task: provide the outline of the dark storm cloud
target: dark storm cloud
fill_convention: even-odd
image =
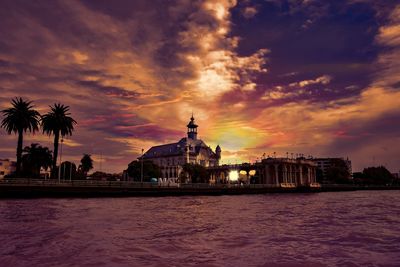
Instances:
[[[385,1],[385,9],[367,2],[332,1],[270,1],[258,7],[257,16],[249,20],[242,20],[239,9],[233,11],[233,20],[235,27],[232,34],[239,34],[243,40],[239,45],[239,51],[244,54],[248,53],[259,47],[268,47],[272,52],[269,58],[270,76],[259,77],[258,84],[265,84],[273,86],[283,85],[296,81],[308,79],[328,74],[334,77],[331,84],[334,89],[339,89],[335,95],[322,95],[318,98],[323,101],[359,93],[359,90],[347,91],[342,89],[355,84],[361,89],[366,87],[372,80],[372,74],[375,70],[374,65],[379,49],[374,40],[379,29],[380,23],[377,19],[377,13],[386,12],[378,17],[386,17],[394,6],[396,1]],[[296,74],[290,77],[283,74],[296,72]],[[305,23],[309,26],[304,27]]]

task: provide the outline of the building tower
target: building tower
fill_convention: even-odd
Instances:
[[[219,165],[219,162],[221,158],[221,149],[219,145],[217,145],[215,152],[216,152],[217,160],[217,165]]]
[[[187,126],[188,130],[187,134],[189,139],[196,140],[197,140],[197,127],[199,126],[194,123],[194,118],[192,113],[192,116],[190,120],[190,121]]]

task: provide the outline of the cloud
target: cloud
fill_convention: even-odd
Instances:
[[[399,17],[400,13],[400,5],[397,5],[389,16],[387,25],[384,25],[379,28],[379,32],[376,38],[376,42],[386,48],[384,53],[381,53],[378,58],[378,63],[382,71],[377,74],[376,77],[375,84],[389,88],[393,88],[399,82],[400,72],[400,21]]]
[[[161,1],[154,3],[161,7],[155,10],[153,4],[141,2],[108,5],[84,1],[54,2],[37,5],[32,3],[21,4],[10,1],[2,3],[0,22],[4,27],[0,34],[0,86],[2,90],[1,107],[9,105],[9,99],[17,95],[27,96],[34,101],[41,113],[47,112],[48,105],[59,101],[70,106],[73,117],[79,122],[76,131],[66,145],[70,154],[79,155],[76,151],[91,150],[93,141],[89,138],[95,132],[98,139],[103,140],[106,147],[118,147],[119,151],[109,149],[114,153],[126,155],[132,149],[123,143],[113,144],[117,137],[126,141],[132,138],[150,139],[162,142],[173,141],[184,134],[186,121],[192,109],[208,114],[213,112],[199,106],[210,103],[205,100],[199,101],[199,95],[215,98],[224,93],[242,88],[248,91],[256,90],[252,76],[265,71],[265,49],[261,49],[247,56],[239,56],[236,51],[239,38],[231,35],[230,10],[236,5],[236,1],[180,1],[168,3]],[[51,146],[51,141],[46,137],[41,141]],[[184,105],[188,110],[179,110]],[[128,156],[127,162],[135,156]],[[165,112],[166,107],[173,112]]]
[[[387,117],[397,118],[398,110],[399,57],[398,18],[399,7],[367,0],[330,2],[310,1],[264,1],[253,7],[250,2],[185,0],[169,1],[116,1],[111,5],[106,1],[55,1],[39,3],[34,2],[2,1],[0,8],[0,74],[0,108],[8,107],[11,97],[22,96],[33,100],[40,113],[48,112],[48,106],[58,101],[71,106],[71,111],[78,124],[72,137],[65,142],[63,159],[78,161],[83,153],[92,153],[98,160],[103,153],[103,170],[119,171],[139,155],[141,150],[160,143],[176,141],[185,135],[188,119],[193,111],[199,127],[199,136],[214,148],[219,143],[229,159],[243,160],[254,159],[263,154],[294,152],[319,155],[339,155],[346,153],[363,163],[362,154],[378,150],[397,140],[390,132],[398,132],[385,124],[378,124]],[[14,157],[16,138],[1,131],[0,145],[3,157]],[[52,148],[52,138],[37,134],[26,136],[26,143],[39,142]],[[386,140],[370,130],[379,125]],[[390,146],[387,150],[392,157],[397,155]],[[299,28],[305,21],[307,30]],[[353,142],[358,137],[366,142]],[[346,151],[346,144],[353,149]]]
[[[235,50],[238,44],[238,38],[233,36],[228,36],[231,27],[229,10],[237,4],[233,1],[205,1],[199,10],[191,15],[189,21],[185,23],[187,30],[180,32],[180,42],[183,47],[196,47],[195,53],[186,53],[184,56],[192,65],[196,71],[196,78],[186,81],[185,85],[189,88],[193,88],[201,96],[210,97],[214,97],[226,92],[239,88],[246,90],[254,90],[254,83],[252,79],[254,74],[266,72],[265,68],[267,49],[263,48],[248,56],[239,56]]]
[[[243,12],[243,16],[248,19],[254,17],[257,13],[257,9],[255,7],[249,6],[247,7],[245,7],[242,12]]]
[[[315,84],[320,84],[324,85],[329,84],[332,79],[332,77],[328,75],[324,75],[317,78],[313,80],[305,80],[298,82],[291,83],[289,86],[293,87],[295,86],[304,87]]]

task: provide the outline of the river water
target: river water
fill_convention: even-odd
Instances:
[[[400,191],[365,191],[353,192],[306,194],[281,194],[259,195],[137,198],[54,199],[0,200],[0,266],[212,266],[392,266],[400,266]]]

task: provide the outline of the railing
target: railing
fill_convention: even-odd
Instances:
[[[18,185],[41,186],[55,186],[59,187],[62,186],[85,187],[159,187],[158,183],[142,182],[144,183],[139,182],[123,181],[112,181],[90,180],[60,180],[60,181],[52,179],[42,180],[44,179],[32,179],[19,178],[15,179],[10,179],[0,180],[0,185]]]
[[[0,186],[4,187],[8,186],[13,187],[25,186],[34,187],[58,187],[89,188],[87,187],[98,188],[124,188],[128,189],[145,188],[172,188],[193,189],[238,189],[256,189],[277,188],[288,190],[297,188],[296,184],[281,184],[277,185],[271,184],[217,184],[197,183],[161,185],[162,184],[148,182],[118,181],[85,180],[60,180],[49,179],[46,180],[40,179],[14,178],[12,179],[6,179],[0,180]],[[324,191],[360,190],[377,189],[375,190],[384,189],[400,189],[400,186],[368,185],[336,184],[319,184],[315,183],[307,186],[307,187],[317,189]]]
[[[157,183],[145,182],[119,181],[112,181],[90,180],[62,180],[46,179],[48,180],[38,179],[15,178],[13,179],[8,179],[0,180],[0,185],[19,186],[43,186],[66,187],[114,187],[137,188],[154,188],[175,187],[186,188],[190,189],[211,188],[274,188],[282,187],[280,185],[258,184],[219,184],[197,183],[189,183],[166,185],[161,185]]]

